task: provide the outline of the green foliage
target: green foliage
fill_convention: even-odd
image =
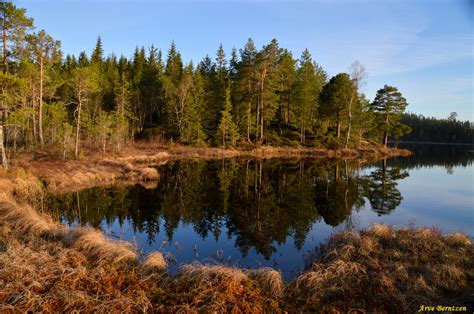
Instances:
[[[23,45],[26,32],[33,27],[33,19],[26,16],[26,10],[23,8],[17,8],[11,1],[0,1],[0,25],[2,25],[2,34],[6,40],[5,45],[9,50],[3,52],[2,61],[4,74],[8,72],[8,58],[13,57],[19,60],[23,50]]]
[[[387,145],[388,137],[390,135],[401,136],[409,132],[409,128],[405,127],[399,122],[404,111],[408,104],[406,100],[398,90],[396,87],[385,85],[382,89],[378,90],[374,101],[371,105],[376,115],[377,115],[379,128],[384,134],[383,144]]]
[[[300,59],[300,65],[297,72],[297,77],[294,89],[294,96],[297,106],[295,106],[295,110],[296,121],[300,131],[300,140],[303,144],[306,139],[306,132],[313,127],[313,122],[316,118],[317,109],[319,104],[318,100],[318,96],[322,90],[325,79],[325,74],[317,71],[316,65],[314,63],[308,50],[306,49],[303,53]]]
[[[185,126],[181,134],[181,139],[183,142],[198,146],[204,146],[206,137],[202,121],[202,118],[204,114],[205,98],[205,94],[203,78],[199,71],[195,71],[193,78],[193,84],[189,100],[186,104],[184,122]]]
[[[323,87],[320,97],[320,101],[321,103],[319,111],[322,117],[326,118],[336,123],[336,137],[340,138],[341,124],[347,119],[350,101],[356,93],[354,93],[354,89],[356,88],[351,80],[349,75],[345,73],[341,73],[329,79],[331,80]]]
[[[472,123],[468,121],[462,121],[456,120],[455,115],[451,114],[447,119],[438,119],[431,117],[426,117],[422,115],[418,115],[411,113],[402,114],[400,122],[405,125],[411,128],[412,132],[408,135],[402,135],[402,141],[427,142],[456,143],[474,143],[474,128]]]
[[[64,130],[61,129],[67,122],[67,112],[65,107],[63,103],[57,103],[45,104],[45,118],[44,122],[45,126],[45,134],[50,136],[46,136],[51,144],[60,143],[63,136]]]
[[[7,40],[18,43],[18,54],[9,56],[14,65],[12,74],[0,74],[1,93],[0,100],[6,116],[21,109],[17,116],[25,116],[24,129],[17,135],[34,143],[38,141],[58,145],[62,142],[62,124],[74,125],[77,131],[76,143],[83,141],[89,145],[107,149],[119,149],[128,139],[149,137],[163,143],[169,140],[194,145],[236,145],[239,139],[250,144],[292,145],[321,146],[335,148],[344,144],[340,141],[342,131],[346,131],[345,145],[363,143],[363,139],[379,136],[381,132],[399,138],[410,130],[398,121],[404,109],[404,99],[394,88],[384,87],[372,105],[356,90],[365,73],[361,64],[354,63],[352,78],[346,73],[337,74],[327,83],[327,73],[313,60],[309,51],[305,50],[299,60],[295,60],[289,50],[280,47],[276,38],[259,49],[250,38],[241,50],[233,49],[228,60],[223,45],[218,46],[215,59],[207,56],[195,68],[192,63],[185,64],[177,47],[173,41],[164,58],[159,48],[136,47],[132,58],[112,55],[105,56],[102,41],[99,36],[90,58],[82,51],[79,56],[69,55],[63,58],[57,41],[42,30],[36,33],[28,32],[33,22],[25,16],[25,11],[10,4],[1,3],[7,14]]]
[[[225,148],[229,144],[235,146],[240,136],[238,132],[237,126],[234,122],[231,112],[232,109],[230,101],[230,88],[227,88],[226,92],[225,101],[225,105],[224,109],[221,114],[221,119],[219,125],[219,135],[222,140],[222,144]]]

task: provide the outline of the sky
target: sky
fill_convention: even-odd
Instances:
[[[232,47],[239,49],[244,46],[248,38],[252,38],[259,49],[276,37],[281,47],[289,49],[297,59],[307,47],[314,58],[331,76],[348,71],[350,65],[357,60],[367,68],[368,76],[363,91],[371,101],[378,90],[386,84],[396,86],[408,101],[407,111],[439,118],[447,118],[451,112],[457,112],[460,120],[474,120],[473,42],[474,2],[469,0],[372,0],[209,0],[176,0],[172,1],[130,0],[13,0],[16,5],[27,9],[27,15],[34,18],[36,29],[44,29],[56,39],[61,41],[61,47],[65,54],[77,54],[84,50],[90,55],[98,36],[101,36],[105,53],[131,57],[136,46],[148,47],[153,44],[162,49],[165,55],[173,39],[185,61],[199,62],[207,54],[215,56],[218,46],[222,43],[229,57]]]

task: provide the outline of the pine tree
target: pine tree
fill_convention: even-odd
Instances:
[[[98,88],[99,84],[98,79],[94,70],[90,66],[85,68],[77,68],[74,72],[73,79],[73,83],[75,91],[77,103],[76,129],[75,140],[75,147],[74,154],[77,159],[79,154],[80,140],[81,123],[83,118],[81,114],[83,109],[83,106],[86,105],[90,98],[89,96],[95,92]]]
[[[2,28],[3,59],[2,57],[3,65],[3,74],[7,73],[8,69],[8,57],[12,55],[15,50],[17,50],[17,55],[25,36],[26,32],[33,27],[33,19],[26,16],[26,10],[22,8],[17,8],[12,2],[6,1],[0,1],[0,24]]]
[[[371,106],[378,117],[379,128],[383,133],[383,143],[386,148],[388,141],[388,136],[393,134],[400,135],[408,130],[405,125],[400,124],[400,119],[408,104],[406,100],[398,90],[396,87],[385,85],[383,88],[378,90],[375,99]]]
[[[86,52],[84,51],[82,51],[79,55],[78,59],[78,63],[79,67],[85,67],[89,66],[89,60]]]
[[[131,85],[132,110],[134,114],[137,118],[137,127],[138,131],[143,131],[146,117],[145,118],[145,114],[141,92],[141,83],[146,61],[145,50],[142,46],[140,50],[137,46],[135,49],[130,71],[131,73]]]
[[[28,49],[31,53],[31,56],[39,68],[39,80],[40,78],[39,87],[39,97],[38,95],[39,102],[38,123],[38,127],[40,143],[42,147],[44,146],[43,127],[43,93],[45,77],[45,66],[53,57],[57,55],[57,51],[60,45],[59,41],[56,41],[49,35],[43,30],[42,30],[37,33],[31,34],[26,37],[26,40],[28,44]]]

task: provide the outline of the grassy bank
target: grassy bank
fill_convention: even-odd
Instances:
[[[442,235],[437,229],[396,229],[383,225],[375,225],[368,229],[355,232],[341,232],[333,236],[323,245],[316,249],[305,271],[291,282],[283,282],[281,274],[273,269],[243,270],[222,265],[184,264],[176,276],[166,274],[166,261],[159,251],[139,260],[135,247],[128,243],[108,240],[97,230],[87,228],[71,229],[58,224],[28,205],[20,203],[4,193],[0,197],[0,311],[22,312],[29,311],[83,311],[106,312],[114,311],[135,312],[253,312],[336,312],[340,311],[399,312],[415,312],[422,305],[457,305],[468,306],[474,295],[474,248],[470,238],[460,233]]]
[[[107,249],[94,252],[53,239],[28,233],[18,233],[3,222],[0,228],[0,310],[53,312],[78,310],[103,312],[118,311],[197,312],[261,312],[304,311],[331,312],[355,310],[381,312],[414,312],[422,305],[462,305],[467,306],[473,295],[473,249],[471,241],[462,234],[441,235],[435,230],[428,229],[408,230],[394,230],[386,226],[374,226],[369,230],[356,233],[341,233],[332,237],[307,271],[290,283],[284,283],[277,271],[270,269],[253,270],[249,271],[223,266],[194,264],[184,265],[178,275],[170,276],[163,272],[164,261],[158,252],[142,264],[125,259],[111,263]],[[88,246],[93,239],[83,239],[82,245]]]

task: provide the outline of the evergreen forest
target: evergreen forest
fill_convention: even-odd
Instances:
[[[306,49],[299,57],[281,46],[275,38],[259,49],[250,38],[241,49],[233,48],[229,54],[222,45],[212,54],[195,63],[184,61],[174,41],[168,49],[136,47],[132,57],[105,55],[100,36],[90,54],[84,51],[77,56],[63,53],[60,42],[42,30],[36,31],[32,18],[28,17],[25,10],[9,2],[1,2],[2,17],[3,61],[0,77],[0,122],[8,149],[14,153],[17,149],[48,146],[60,150],[64,158],[80,156],[81,150],[88,149],[107,151],[120,149],[139,138],[164,144],[180,143],[186,145],[231,147],[251,145],[308,146],[335,148],[359,147],[364,144],[380,142],[386,146],[389,139],[397,139],[409,133],[413,127],[417,132],[405,139],[426,140],[435,134],[431,131],[419,131],[415,115],[403,115],[408,103],[396,87],[386,85],[380,88],[374,100],[370,101],[361,91],[367,76],[366,68],[356,61],[343,73],[330,77]],[[463,135],[455,135],[442,141],[459,141]]]

